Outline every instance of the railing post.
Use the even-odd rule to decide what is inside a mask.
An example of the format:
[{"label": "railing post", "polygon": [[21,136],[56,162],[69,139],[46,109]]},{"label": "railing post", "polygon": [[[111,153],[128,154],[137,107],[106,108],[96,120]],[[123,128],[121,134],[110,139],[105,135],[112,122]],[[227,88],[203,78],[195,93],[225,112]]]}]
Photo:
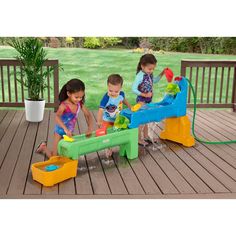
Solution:
[{"label": "railing post", "polygon": [[54,68],[54,112],[56,112],[58,108],[59,104],[58,100],[59,90],[59,64],[57,59],[57,63],[55,67]]},{"label": "railing post", "polygon": [[234,75],[233,80],[234,78],[233,83],[233,89],[232,100],[233,108],[233,112],[236,112],[236,67],[234,67]]},{"label": "railing post", "polygon": [[184,76],[185,78],[186,74],[186,66],[184,62],[184,61],[181,60],[181,76]]}]

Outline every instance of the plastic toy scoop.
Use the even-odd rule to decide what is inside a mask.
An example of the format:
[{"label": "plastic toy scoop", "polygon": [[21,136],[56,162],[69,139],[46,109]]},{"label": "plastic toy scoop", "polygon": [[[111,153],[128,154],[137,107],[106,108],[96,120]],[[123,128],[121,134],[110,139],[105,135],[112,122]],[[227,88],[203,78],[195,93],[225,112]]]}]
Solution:
[{"label": "plastic toy scoop", "polygon": [[131,107],[131,111],[135,112],[139,110],[140,109],[142,105],[139,103],[137,103],[137,104]]},{"label": "plastic toy scoop", "polygon": [[53,171],[58,169],[59,167],[56,165],[52,165],[54,164],[50,165],[49,165],[45,167],[45,170],[48,171]]},{"label": "plastic toy scoop", "polygon": [[166,78],[169,83],[172,82],[173,77],[174,75],[171,69],[167,68],[164,69],[164,73],[166,77]]},{"label": "plastic toy scoop", "polygon": [[73,142],[74,140],[74,139],[66,135],[63,135],[64,140],[68,142]]}]

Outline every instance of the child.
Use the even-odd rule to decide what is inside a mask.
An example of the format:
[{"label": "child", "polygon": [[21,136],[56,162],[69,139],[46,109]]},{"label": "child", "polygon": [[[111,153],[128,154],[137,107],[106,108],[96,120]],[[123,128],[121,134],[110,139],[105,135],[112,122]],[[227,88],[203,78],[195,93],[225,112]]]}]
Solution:
[{"label": "child", "polygon": [[[116,117],[122,109],[124,103],[127,107],[131,108],[131,107],[127,100],[123,91],[121,91],[123,83],[123,81],[122,77],[118,74],[112,74],[108,77],[107,82],[107,86],[108,90],[106,94],[103,97],[100,103],[100,106],[97,117],[97,121],[98,127],[107,127],[105,128],[112,127],[114,124],[114,120],[115,122]],[[106,155],[107,157],[112,155],[112,150],[110,149],[106,151]]]},{"label": "child", "polygon": [[51,152],[47,147],[45,141],[41,142],[36,151],[37,153],[41,153],[46,154],[47,158],[52,156],[57,155],[57,147],[58,143],[63,137],[63,135],[72,136],[78,116],[80,110],[82,110],[85,116],[88,126],[88,130],[86,133],[87,135],[91,134],[93,122],[92,121],[92,116],[88,109],[84,106],[85,98],[85,85],[81,80],[77,79],[72,79],[65,84],[62,88],[60,92],[59,97],[60,104],[56,114],[55,120],[56,124],[54,130],[54,134],[53,151]]},{"label": "child", "polygon": [[[152,101],[153,93],[153,83],[156,83],[160,80],[164,73],[164,69],[155,79],[153,76],[153,72],[156,66],[157,62],[157,61],[154,55],[150,54],[146,54],[141,57],[137,67],[137,73],[135,79],[135,80],[132,86],[132,90],[137,96],[136,102],[141,104],[142,105],[149,103]],[[148,136],[148,127],[149,126],[145,125],[139,128],[139,144],[143,146],[145,146],[152,142]],[[142,140],[142,136],[143,134],[143,138]]]}]

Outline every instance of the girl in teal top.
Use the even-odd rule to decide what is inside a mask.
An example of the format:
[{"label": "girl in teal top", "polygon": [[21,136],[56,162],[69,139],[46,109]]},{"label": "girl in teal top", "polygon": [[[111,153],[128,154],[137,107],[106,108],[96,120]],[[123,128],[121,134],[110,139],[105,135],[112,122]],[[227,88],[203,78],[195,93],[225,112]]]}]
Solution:
[{"label": "girl in teal top", "polygon": [[[137,67],[137,72],[134,83],[133,83],[132,87],[132,91],[137,95],[136,102],[142,105],[152,102],[153,94],[153,84],[159,82],[164,73],[164,70],[156,77],[153,76],[153,72],[156,66],[157,62],[156,57],[152,54],[146,54],[141,57]],[[143,146],[145,146],[152,142],[151,141],[148,135],[148,127],[149,126],[145,125],[140,127],[139,134],[139,144]]]}]

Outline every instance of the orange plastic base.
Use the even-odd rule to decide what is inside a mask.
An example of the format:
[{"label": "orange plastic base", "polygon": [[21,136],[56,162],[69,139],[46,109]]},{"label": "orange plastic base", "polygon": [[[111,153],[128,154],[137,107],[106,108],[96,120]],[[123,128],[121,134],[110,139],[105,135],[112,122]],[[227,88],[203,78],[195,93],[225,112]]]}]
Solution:
[{"label": "orange plastic base", "polygon": [[160,138],[180,143],[187,147],[190,147],[194,145],[195,143],[195,141],[192,135],[191,134],[190,122],[187,116],[181,116],[183,117],[171,118],[167,118],[164,122],[164,129],[160,134]]},{"label": "orange plastic base", "polygon": [[[54,156],[55,157],[51,157],[48,161],[35,163],[31,165],[32,175],[34,180],[44,185],[45,186],[52,186],[65,180],[76,176],[77,172],[78,160],[72,160],[66,157]],[[46,171],[45,168],[50,165],[55,165],[59,167],[59,168],[53,171]]]}]

